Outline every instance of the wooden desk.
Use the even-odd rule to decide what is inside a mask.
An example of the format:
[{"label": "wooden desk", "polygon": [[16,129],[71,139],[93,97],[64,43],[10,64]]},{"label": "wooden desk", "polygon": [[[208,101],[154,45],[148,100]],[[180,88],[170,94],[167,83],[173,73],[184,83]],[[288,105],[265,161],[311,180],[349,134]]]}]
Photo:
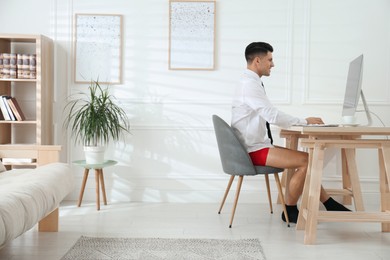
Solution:
[{"label": "wooden desk", "polygon": [[[340,221],[355,222],[382,222],[382,232],[390,232],[390,141],[386,136],[390,136],[390,127],[295,127],[285,130],[281,130],[281,137],[285,137],[287,141],[286,146],[291,149],[297,149],[298,145],[298,140],[302,137],[301,146],[309,149],[309,166],[302,196],[299,219],[298,217],[297,230],[304,229],[305,233],[304,244],[314,244],[316,239],[316,231],[318,222],[324,221],[342,222]],[[343,159],[343,169],[349,177],[350,185],[353,191],[358,191],[361,197],[360,187],[355,158],[355,150],[362,148],[378,149],[380,171],[379,175],[381,199],[381,212],[363,212],[364,208],[362,202],[362,198],[355,198],[356,212],[333,212],[319,211],[319,203],[324,157],[324,150],[331,147],[342,149]],[[287,182],[290,179],[287,173]]]}]

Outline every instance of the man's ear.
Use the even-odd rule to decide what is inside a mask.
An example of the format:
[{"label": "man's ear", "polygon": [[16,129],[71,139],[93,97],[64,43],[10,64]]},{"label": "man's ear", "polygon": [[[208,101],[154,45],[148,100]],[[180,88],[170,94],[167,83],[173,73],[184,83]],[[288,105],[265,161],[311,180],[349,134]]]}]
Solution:
[{"label": "man's ear", "polygon": [[256,64],[257,63],[261,63],[261,57],[260,56],[256,56],[255,59]]}]

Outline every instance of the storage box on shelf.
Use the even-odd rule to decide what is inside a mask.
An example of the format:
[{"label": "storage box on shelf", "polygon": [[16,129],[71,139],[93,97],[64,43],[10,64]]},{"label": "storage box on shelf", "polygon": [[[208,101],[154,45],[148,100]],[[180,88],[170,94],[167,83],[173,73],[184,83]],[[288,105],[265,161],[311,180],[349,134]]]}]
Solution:
[{"label": "storage box on shelf", "polygon": [[52,118],[52,108],[53,66],[53,42],[49,37],[39,35],[0,34],[0,53],[29,55],[34,57],[36,62],[33,74],[35,73],[35,78],[31,79],[23,78],[0,78],[0,95],[4,96],[8,96],[16,98],[26,118],[25,120],[0,120],[0,144],[27,144],[48,145],[53,143]]}]

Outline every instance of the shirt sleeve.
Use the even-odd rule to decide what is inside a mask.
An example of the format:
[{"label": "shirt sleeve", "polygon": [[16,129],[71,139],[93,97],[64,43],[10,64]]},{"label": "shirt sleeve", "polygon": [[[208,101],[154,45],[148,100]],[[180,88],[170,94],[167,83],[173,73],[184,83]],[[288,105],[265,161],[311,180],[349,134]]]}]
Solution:
[{"label": "shirt sleeve", "polygon": [[272,104],[268,98],[263,87],[254,81],[249,81],[251,82],[247,82],[247,86],[244,91],[247,93],[244,93],[245,103],[250,106],[253,110],[257,111],[258,114],[271,124],[273,124],[282,127],[289,127],[293,125],[305,125],[308,123],[305,119],[292,116],[279,110],[274,106]]}]

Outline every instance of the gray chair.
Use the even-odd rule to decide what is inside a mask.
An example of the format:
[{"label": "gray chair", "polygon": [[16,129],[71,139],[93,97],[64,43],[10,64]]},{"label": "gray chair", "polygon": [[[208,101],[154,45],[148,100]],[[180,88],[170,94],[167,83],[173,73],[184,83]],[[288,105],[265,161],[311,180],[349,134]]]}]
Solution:
[{"label": "gray chair", "polygon": [[212,118],[218,146],[221,161],[223,169],[223,171],[231,176],[218,213],[220,214],[230,189],[235,176],[239,176],[231,218],[229,227],[231,228],[238,200],[244,176],[264,175],[266,181],[269,204],[271,213],[273,213],[272,202],[268,174],[274,174],[279,194],[280,201],[282,202],[283,210],[287,221],[287,225],[289,226],[289,222],[286,209],[283,192],[278,173],[283,171],[284,169],[265,166],[255,166],[252,161],[244,146],[236,135],[231,127],[222,119],[218,115],[213,115]]}]

